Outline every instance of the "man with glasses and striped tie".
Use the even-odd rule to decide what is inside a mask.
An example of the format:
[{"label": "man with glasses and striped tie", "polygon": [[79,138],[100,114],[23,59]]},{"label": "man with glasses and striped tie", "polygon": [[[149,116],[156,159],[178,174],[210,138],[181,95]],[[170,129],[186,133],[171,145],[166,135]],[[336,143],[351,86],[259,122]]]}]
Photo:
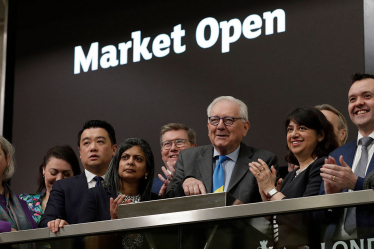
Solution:
[{"label": "man with glasses and striped tie", "polygon": [[215,99],[209,106],[207,110],[208,118],[208,134],[212,145],[201,146],[182,151],[180,153],[175,168],[175,173],[167,189],[166,197],[171,197],[186,196],[210,193],[223,192],[228,192],[243,203],[249,203],[261,201],[261,199],[255,178],[248,169],[248,163],[262,159],[269,165],[277,166],[277,159],[275,155],[268,151],[248,146],[241,142],[246,135],[249,128],[248,113],[247,106],[241,101],[230,96],[222,96]]},{"label": "man with glasses and striped tie", "polygon": [[[325,159],[325,165],[321,168],[323,181],[321,187],[320,194],[330,194],[362,190],[365,177],[374,169],[374,161],[372,157],[374,152],[374,148],[373,144],[374,138],[374,75],[356,73],[352,78],[352,84],[348,94],[348,109],[349,115],[352,121],[358,128],[358,139],[340,147],[331,153],[328,159]],[[356,206],[342,210],[331,210],[325,213],[325,220],[331,223],[326,232],[326,239],[333,240],[347,240],[361,238],[374,237],[374,225],[373,205]]]}]

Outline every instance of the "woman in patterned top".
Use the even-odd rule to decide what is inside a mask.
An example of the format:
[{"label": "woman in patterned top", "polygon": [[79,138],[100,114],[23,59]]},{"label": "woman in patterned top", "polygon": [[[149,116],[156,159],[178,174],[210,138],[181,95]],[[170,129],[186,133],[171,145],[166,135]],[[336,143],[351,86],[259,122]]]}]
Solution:
[{"label": "woman in patterned top", "polygon": [[52,187],[54,182],[75,175],[80,174],[81,172],[78,159],[76,155],[71,147],[67,145],[63,146],[56,146],[52,148],[48,151],[44,157],[43,162],[39,167],[38,186],[37,194],[24,194],[20,195],[20,198],[26,201],[29,208],[36,223],[39,224],[41,217],[46,207]]}]

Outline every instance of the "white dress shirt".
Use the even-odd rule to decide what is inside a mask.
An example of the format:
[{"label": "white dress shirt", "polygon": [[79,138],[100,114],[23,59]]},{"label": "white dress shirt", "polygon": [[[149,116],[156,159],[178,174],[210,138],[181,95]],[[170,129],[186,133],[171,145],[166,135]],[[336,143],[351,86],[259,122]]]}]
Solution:
[{"label": "white dress shirt", "polygon": [[[94,178],[96,175],[92,173],[85,169],[85,173],[88,185],[88,187],[89,189],[95,187],[96,183],[96,180]],[[102,178],[105,179],[105,175],[103,175]]]}]

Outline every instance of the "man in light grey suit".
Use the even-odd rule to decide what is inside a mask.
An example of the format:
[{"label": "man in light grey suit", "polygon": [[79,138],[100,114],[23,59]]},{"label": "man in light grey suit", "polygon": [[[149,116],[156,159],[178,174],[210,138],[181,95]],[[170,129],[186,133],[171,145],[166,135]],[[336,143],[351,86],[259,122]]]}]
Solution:
[{"label": "man in light grey suit", "polygon": [[[277,159],[275,155],[268,151],[247,146],[241,142],[243,137],[247,134],[249,127],[247,106],[241,101],[230,96],[222,96],[215,99],[209,106],[207,110],[208,118],[208,129],[211,145],[202,146],[186,149],[180,152],[175,168],[175,173],[167,189],[166,197],[174,197],[213,193],[213,174],[216,176],[215,170],[217,165],[223,169],[224,173],[224,184],[221,190],[228,192],[242,202],[247,203],[257,202],[261,200],[256,179],[249,170],[248,163],[261,159],[265,161],[268,165],[272,165],[277,168]],[[219,158],[223,156],[226,156],[223,162]]]}]

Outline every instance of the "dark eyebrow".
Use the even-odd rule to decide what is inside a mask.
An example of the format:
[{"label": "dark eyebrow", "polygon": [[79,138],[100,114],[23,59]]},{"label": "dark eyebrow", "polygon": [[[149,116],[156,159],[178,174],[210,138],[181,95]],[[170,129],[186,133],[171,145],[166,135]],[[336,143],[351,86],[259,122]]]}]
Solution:
[{"label": "dark eyebrow", "polygon": [[[96,139],[102,139],[106,140],[106,137],[102,136],[98,136],[98,137],[93,138]],[[89,138],[91,137],[86,137],[82,139],[82,141],[87,140],[91,139]]]}]

